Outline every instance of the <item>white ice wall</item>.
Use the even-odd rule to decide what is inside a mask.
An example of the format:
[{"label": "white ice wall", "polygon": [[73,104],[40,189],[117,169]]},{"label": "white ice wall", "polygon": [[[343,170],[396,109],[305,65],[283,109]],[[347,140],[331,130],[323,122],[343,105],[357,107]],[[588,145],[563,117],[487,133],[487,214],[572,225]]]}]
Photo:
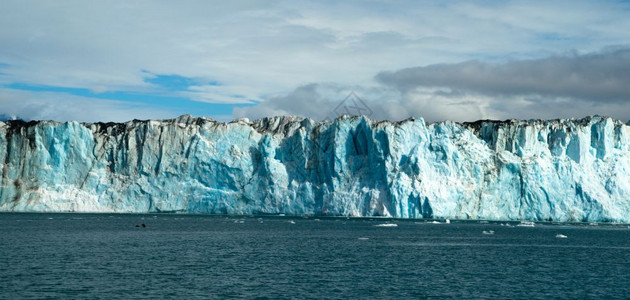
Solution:
[{"label": "white ice wall", "polygon": [[317,122],[307,119],[288,117],[269,118],[251,122],[243,120],[225,124],[206,119],[183,116],[174,120],[156,121],[135,121],[122,124],[92,124],[18,121],[0,122],[0,156],[2,179],[0,190],[0,211],[154,212],[159,211],[244,214],[260,213],[315,214],[354,216],[387,216],[407,218],[438,217],[465,219],[518,219],[571,221],[607,221],[630,222],[630,127],[610,118],[592,117],[574,120],[534,121],[481,121],[463,124],[444,122],[427,125],[421,118],[397,122],[377,122],[358,117],[343,117],[331,122]]}]

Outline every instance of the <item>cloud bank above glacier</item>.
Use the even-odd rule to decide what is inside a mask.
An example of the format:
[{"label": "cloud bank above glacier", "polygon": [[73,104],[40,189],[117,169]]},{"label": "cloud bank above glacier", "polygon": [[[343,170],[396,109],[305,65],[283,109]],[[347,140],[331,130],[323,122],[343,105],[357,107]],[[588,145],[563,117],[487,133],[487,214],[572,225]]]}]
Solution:
[{"label": "cloud bank above glacier", "polygon": [[592,114],[602,114],[625,120],[630,113],[630,85],[630,48],[616,47],[597,52],[584,54],[571,53],[539,59],[519,60],[497,63],[492,63],[476,60],[450,64],[439,64],[382,72],[375,76],[376,84],[370,87],[358,86],[342,86],[331,84],[311,84],[299,87],[290,94],[272,98],[254,107],[236,109],[236,115],[257,118],[272,114],[294,114],[319,118],[324,118],[336,115],[331,111],[347,92],[358,91],[375,113],[374,118],[394,120],[421,115],[431,121],[447,120],[466,121],[489,118],[494,119],[518,118],[522,119],[543,118],[566,118]]},{"label": "cloud bank above glacier", "polygon": [[[450,119],[560,117],[606,114],[619,118],[627,114],[628,109],[621,99],[627,99],[628,92],[614,83],[628,77],[627,55],[615,64],[610,64],[615,55],[621,56],[630,44],[630,3],[619,1],[507,1],[503,2],[467,1],[431,2],[403,1],[347,1],[340,3],[305,1],[241,1],[234,3],[143,1],[84,2],[8,1],[0,3],[0,94],[0,113],[57,120],[122,121],[134,116],[145,118],[171,117],[185,113],[210,116],[223,120],[241,116],[256,117],[291,113],[316,118],[326,118],[350,90],[354,91],[373,108],[375,118],[399,119],[418,114],[430,120]],[[558,71],[551,80],[527,71]],[[570,73],[590,59],[587,70]],[[516,78],[533,81],[515,85]],[[503,75],[518,75],[511,82]]]}]

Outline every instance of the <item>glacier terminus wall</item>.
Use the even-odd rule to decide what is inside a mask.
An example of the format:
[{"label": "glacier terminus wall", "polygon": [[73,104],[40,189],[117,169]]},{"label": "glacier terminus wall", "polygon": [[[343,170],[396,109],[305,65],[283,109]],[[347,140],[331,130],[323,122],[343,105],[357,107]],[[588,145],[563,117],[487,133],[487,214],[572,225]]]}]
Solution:
[{"label": "glacier terminus wall", "polygon": [[333,121],[318,122],[296,117],[277,117],[251,121],[244,119],[225,124],[208,119],[183,116],[172,120],[118,123],[36,122],[12,121],[0,122],[0,156],[2,179],[0,190],[0,211],[73,212],[162,212],[355,216],[383,216],[403,218],[434,218],[512,220],[593,221],[630,222],[630,127],[619,121],[604,117],[543,121],[537,120],[479,121],[472,123],[443,122],[428,124],[422,119],[410,119],[398,122],[376,122],[363,117],[341,117]]}]

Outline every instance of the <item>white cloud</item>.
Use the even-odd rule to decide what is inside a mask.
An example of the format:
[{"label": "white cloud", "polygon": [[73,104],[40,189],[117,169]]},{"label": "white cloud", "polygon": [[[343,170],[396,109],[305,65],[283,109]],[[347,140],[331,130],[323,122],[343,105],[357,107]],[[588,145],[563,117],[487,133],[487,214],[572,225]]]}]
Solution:
[{"label": "white cloud", "polygon": [[189,92],[180,92],[179,95],[190,98],[195,101],[215,103],[228,103],[239,104],[256,103],[253,101],[261,101],[255,90],[248,86],[228,85],[230,86],[216,85],[198,85],[189,87]]},{"label": "white cloud", "polygon": [[[546,57],[571,50],[583,53],[596,51],[608,45],[630,44],[630,4],[613,1],[507,1],[503,2],[469,1],[428,2],[424,1],[345,1],[341,3],[309,1],[245,1],[227,2],[205,1],[25,1],[4,0],[0,5],[0,62],[9,65],[0,69],[0,84],[18,83],[91,89],[96,92],[113,91],[163,92],[145,81],[149,74],[172,74],[195,79],[199,83],[188,91],[179,93],[199,102],[242,103],[248,100],[276,102],[297,87],[319,82],[330,82],[339,87],[364,86],[375,99],[390,97],[384,102],[408,103],[403,106],[383,106],[383,117],[403,116],[406,110],[423,115],[432,111],[437,119],[450,112],[459,117],[459,112],[451,110],[453,100],[479,104],[468,106],[474,116],[492,115],[483,97],[468,95],[461,99],[428,93],[393,96],[392,91],[373,92],[379,88],[372,78],[379,72],[440,63],[455,63],[468,60],[501,61]],[[256,114],[294,113],[322,115],[315,110],[276,107],[272,104],[261,104]],[[235,114],[254,113],[252,109],[237,109]],[[440,106],[430,99],[440,99]]]},{"label": "white cloud", "polygon": [[71,120],[85,122],[102,121],[106,122],[110,121],[121,122],[137,119],[163,119],[177,117],[176,112],[157,109],[147,104],[100,99],[68,95],[63,93],[22,91],[11,89],[0,88],[0,113],[11,116],[16,116],[28,120],[46,120],[67,121]]},{"label": "white cloud", "polygon": [[[292,115],[307,117],[319,120],[335,118],[343,114],[357,115],[362,114],[376,120],[400,120],[412,117],[424,117],[427,121],[448,120],[460,121],[475,120],[487,117],[491,114],[487,111],[488,99],[467,95],[446,95],[444,90],[431,88],[417,89],[410,93],[402,94],[397,90],[383,86],[342,86],[334,84],[309,84],[298,88],[289,94],[268,99],[257,106],[233,109],[235,117],[244,117],[255,119],[267,116]],[[353,92],[361,100],[353,102],[345,99]]]},{"label": "white cloud", "polygon": [[[203,1],[174,2],[170,1],[2,1],[0,5],[0,60],[10,65],[3,80],[27,83],[106,90],[141,90],[151,87],[143,81],[147,70],[156,74],[173,74],[219,82],[228,86],[247,86],[259,97],[278,92],[287,92],[296,86],[312,82],[333,81],[342,84],[356,84],[371,80],[373,74],[379,71],[436,63],[449,63],[473,58],[498,57],[511,58],[564,51],[568,48],[591,52],[609,44],[630,41],[630,32],[616,28],[630,28],[628,13],[612,2],[573,1],[569,2],[509,2],[491,5],[466,2],[431,3],[374,1],[367,4],[352,1],[339,4],[305,1],[282,1],[271,4],[265,1],[240,1],[234,4]],[[565,36],[573,40],[559,43],[539,37],[544,34]]]}]

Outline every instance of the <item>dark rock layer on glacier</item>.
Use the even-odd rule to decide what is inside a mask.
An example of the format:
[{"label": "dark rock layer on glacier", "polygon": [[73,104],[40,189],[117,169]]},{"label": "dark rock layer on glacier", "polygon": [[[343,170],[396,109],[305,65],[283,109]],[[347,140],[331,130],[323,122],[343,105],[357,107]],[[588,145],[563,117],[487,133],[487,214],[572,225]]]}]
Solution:
[{"label": "dark rock layer on glacier", "polygon": [[342,117],[333,121],[321,122],[295,117],[273,117],[251,122],[245,119],[223,124],[209,119],[183,116],[172,120],[117,123],[36,122],[12,121],[0,122],[0,159],[2,163],[2,185],[0,189],[0,211],[76,212],[165,212],[361,216],[384,216],[404,218],[447,218],[458,219],[592,221],[630,222],[630,127],[622,122],[602,117],[544,121],[479,121],[471,123],[445,122],[426,124],[423,119],[412,119],[396,122],[375,122],[362,117]]}]

